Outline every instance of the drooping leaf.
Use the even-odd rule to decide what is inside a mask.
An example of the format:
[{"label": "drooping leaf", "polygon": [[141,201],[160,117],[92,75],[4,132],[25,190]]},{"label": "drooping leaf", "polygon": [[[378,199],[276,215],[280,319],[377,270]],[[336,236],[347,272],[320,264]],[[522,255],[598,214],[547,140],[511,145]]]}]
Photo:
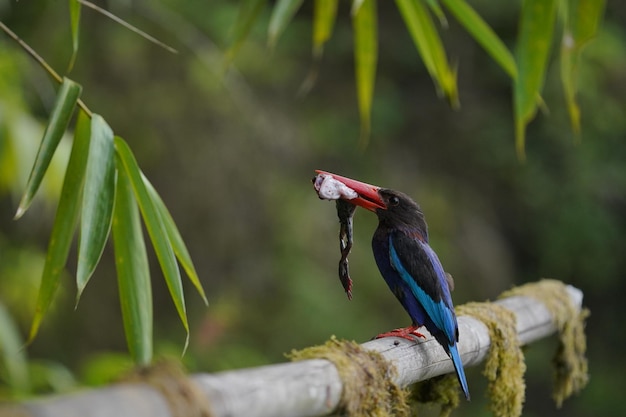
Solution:
[{"label": "drooping leaf", "polygon": [[190,255],[177,227],[170,213],[157,192],[147,178],[142,173],[142,178],[156,208],[160,215],[168,235],[169,240],[176,256],[181,265],[186,272],[190,280],[202,298],[205,304],[208,305],[208,301],[192,260]]},{"label": "drooping leaf", "polygon": [[22,198],[14,219],[18,219],[23,215],[30,205],[34,196],[40,185],[56,149],[62,137],[66,130],[81,92],[82,87],[78,84],[68,78],[64,78],[60,88],[47,126],[41,143]]},{"label": "drooping leaf", "polygon": [[249,34],[260,13],[263,9],[267,2],[267,0],[242,0],[240,3],[238,15],[233,30],[233,40],[225,56],[225,67],[228,67],[236,55],[239,49]]},{"label": "drooping leaf", "polygon": [[605,0],[572,0],[566,3],[569,9],[564,14],[565,21],[563,38],[561,45],[561,77],[566,101],[573,130],[577,135],[580,131],[580,110],[576,100],[578,65],[583,48],[595,35],[603,15],[605,7]]},{"label": "drooping leaf", "polygon": [[22,348],[23,343],[17,327],[2,303],[0,303],[0,343],[0,369],[4,369],[6,374],[4,379],[10,389],[16,394],[27,394],[30,390],[30,386],[27,363],[25,352]]},{"label": "drooping leaf", "polygon": [[351,14],[352,16],[356,15],[363,4],[365,0],[353,0],[352,3],[351,10]]},{"label": "drooping leaf", "polygon": [[116,175],[113,131],[102,117],[97,114],[93,114],[91,124],[91,136],[82,203],[77,272],[77,294],[76,301],[77,305],[83,291],[94,271],[104,249],[110,230],[114,203]]},{"label": "drooping leaf", "polygon": [[119,161],[118,169],[123,169],[129,178],[131,185],[149,235],[158,259],[171,296],[186,332],[185,351],[189,340],[189,327],[187,317],[181,277],[173,249],[168,236],[167,231],[159,213],[153,202],[149,192],[142,179],[142,174],[130,149],[123,139],[117,136],[114,140],[116,153]]},{"label": "drooping leaf", "polygon": [[453,106],[458,106],[458,93],[456,83],[456,74],[449,66],[444,48],[440,37],[435,27],[433,20],[428,11],[421,1],[405,0],[396,0],[396,3],[415,44],[429,73],[439,88],[439,91],[445,95]]},{"label": "drooping leaf", "polygon": [[137,203],[135,199],[128,175],[124,169],[120,169],[118,175],[113,222],[112,228],[115,253],[115,262],[118,279],[119,295],[126,338],[129,350],[136,364],[141,365],[147,365],[152,361],[153,347],[152,331],[153,327],[153,308],[149,266]]},{"label": "drooping leaf", "polygon": [[444,28],[448,28],[448,22],[443,10],[440,5],[438,0],[425,0],[426,3],[437,18],[439,21],[440,25]]},{"label": "drooping leaf", "polygon": [[268,33],[268,43],[271,49],[275,46],[278,39],[297,11],[301,6],[304,0],[278,0],[275,5],[270,18]]},{"label": "drooping leaf", "polygon": [[79,47],[80,22],[81,10],[81,3],[77,0],[69,0],[70,22],[72,41],[72,54],[69,63],[67,73],[71,72],[75,62],[77,55]]},{"label": "drooping leaf", "polygon": [[517,77],[517,69],[514,57],[508,49],[487,23],[480,16],[465,0],[441,0],[455,17],[466,29],[474,38],[513,79]]},{"label": "drooping leaf", "polygon": [[377,17],[376,0],[364,0],[353,16],[354,46],[355,62],[355,75],[359,112],[361,123],[361,138],[363,143],[369,138],[371,122],[371,113],[376,73],[378,53],[378,36]]},{"label": "drooping leaf", "polygon": [[65,175],[64,181],[49,242],[45,265],[39,290],[36,309],[27,343],[31,343],[37,333],[44,316],[58,287],[61,274],[66,263],[71,243],[79,216],[85,172],[88,156],[90,136],[90,122],[88,116],[80,110],[75,129],[72,150]]},{"label": "drooping leaf", "polygon": [[550,47],[552,42],[558,0],[524,0],[522,4],[519,32],[516,54],[518,70],[518,76],[514,82],[514,107],[516,148],[519,158],[523,160],[525,156],[525,129],[528,123],[533,119],[540,101],[540,96],[544,81]]},{"label": "drooping leaf", "polygon": [[319,58],[322,54],[324,45],[330,38],[335,24],[338,6],[338,0],[315,0],[314,4],[313,27],[313,52],[315,56]]}]

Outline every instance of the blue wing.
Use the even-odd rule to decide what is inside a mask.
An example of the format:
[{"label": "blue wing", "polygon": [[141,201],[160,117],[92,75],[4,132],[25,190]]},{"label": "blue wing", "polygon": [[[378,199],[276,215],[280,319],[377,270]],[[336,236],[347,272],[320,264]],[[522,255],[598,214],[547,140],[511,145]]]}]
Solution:
[{"label": "blue wing", "polygon": [[[428,316],[438,330],[443,333],[451,345],[457,340],[457,325],[445,273],[437,256],[428,244],[417,239],[413,239],[400,233],[389,236],[389,245],[391,266],[395,269],[421,305],[422,305]],[[396,245],[401,246],[404,250],[397,251]],[[408,254],[406,250],[412,247]],[[429,329],[432,333],[434,329]]]},{"label": "blue wing", "polygon": [[[431,328],[426,321],[428,329],[444,348],[451,358],[460,384],[468,401],[470,397],[462,362],[456,344],[458,340],[458,327],[451,299],[450,291],[444,270],[436,254],[428,244],[417,237],[413,238],[402,233],[397,233],[389,235],[389,253],[391,267],[395,270],[425,311],[435,328]],[[396,246],[403,249],[398,251]]]}]

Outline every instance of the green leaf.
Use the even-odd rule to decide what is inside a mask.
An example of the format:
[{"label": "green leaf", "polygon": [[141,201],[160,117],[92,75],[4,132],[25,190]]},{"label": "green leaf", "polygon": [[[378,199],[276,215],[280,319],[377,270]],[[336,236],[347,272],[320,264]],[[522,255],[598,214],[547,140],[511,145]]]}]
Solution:
[{"label": "green leaf", "polygon": [[186,333],[186,338],[184,350],[186,350],[189,339],[189,328],[186,311],[182,282],[175,256],[167,232],[160,215],[152,200],[149,192],[142,179],[142,174],[130,149],[123,139],[117,136],[114,140],[119,163],[118,169],[123,169],[129,178],[145,224],[150,237],[172,298]]},{"label": "green leaf", "polygon": [[69,0],[70,22],[71,31],[72,39],[72,53],[68,67],[67,73],[71,72],[75,62],[77,55],[79,47],[80,20],[81,12],[81,4],[79,0]]},{"label": "green leaf", "polygon": [[79,388],[78,383],[70,370],[62,364],[51,360],[39,359],[31,359],[28,364],[30,376],[37,391],[44,389],[55,393],[75,391]]},{"label": "green leaf", "polygon": [[0,303],[0,336],[0,352],[2,359],[0,363],[0,370],[4,369],[7,374],[1,376],[15,394],[27,394],[30,390],[30,385],[28,371],[27,361],[24,349],[22,349],[22,342],[20,334],[16,325],[2,303]]},{"label": "green leaf", "polygon": [[243,0],[240,3],[237,19],[234,25],[233,40],[230,47],[226,53],[225,58],[225,67],[228,67],[236,55],[239,49],[249,34],[260,13],[267,2],[267,0]]},{"label": "green leaf", "polygon": [[533,119],[540,101],[540,96],[544,81],[550,47],[552,41],[554,28],[556,21],[557,0],[523,0],[518,40],[516,53],[518,66],[518,76],[514,83],[514,107],[516,146],[518,156],[521,160],[525,160],[525,129],[528,123]]},{"label": "green leaf", "polygon": [[330,38],[335,24],[338,6],[338,0],[315,0],[314,4],[313,27],[313,52],[315,56],[319,58],[322,54],[324,45]]},{"label": "green leaf", "polygon": [[186,246],[172,217],[164,203],[157,192],[147,178],[142,174],[143,181],[152,199],[153,204],[159,213],[168,235],[169,240],[176,255],[180,263],[183,267],[192,283],[202,298],[205,304],[208,305],[208,301],[201,283]]},{"label": "green leaf", "polygon": [[271,16],[268,31],[268,42],[271,49],[275,46],[278,39],[295,14],[302,4],[304,0],[278,0],[275,5]]},{"label": "green leaf", "polygon": [[78,218],[85,172],[89,150],[90,130],[90,122],[88,116],[80,110],[75,129],[72,150],[65,175],[63,186],[50,238],[46,260],[38,295],[36,311],[31,326],[29,337],[27,343],[32,342],[36,335],[42,320],[58,287],[61,274],[66,263],[71,243]]},{"label": "green leaf", "polygon": [[421,1],[405,0],[396,0],[397,5],[414,42],[421,56],[428,71],[433,79],[437,83],[440,92],[443,92],[454,107],[458,106],[458,93],[456,83],[456,73],[452,71],[448,63],[442,42],[433,22],[432,18],[424,6]]},{"label": "green leaf", "polygon": [[376,74],[378,51],[377,15],[376,0],[364,0],[353,16],[354,43],[355,63],[355,73],[358,103],[361,125],[361,132],[362,144],[369,138],[371,122],[371,113],[373,96]]},{"label": "green leaf", "polygon": [[55,103],[32,169],[27,184],[25,192],[21,200],[14,219],[19,219],[25,212],[31,204],[32,200],[40,185],[56,149],[63,135],[66,130],[81,92],[82,87],[78,84],[68,78],[64,78]]},{"label": "green leaf", "polygon": [[603,15],[605,7],[605,0],[572,0],[563,4],[568,4],[568,9],[565,14],[565,25],[561,48],[561,77],[566,101],[573,130],[577,135],[580,131],[580,111],[576,99],[578,67],[583,48],[595,35]]},{"label": "green leaf", "polygon": [[437,18],[439,21],[440,25],[444,28],[448,28],[448,22],[446,17],[440,5],[438,0],[425,0],[426,3]]},{"label": "green leaf", "polygon": [[442,0],[445,5],[456,18],[474,38],[511,77],[515,79],[517,75],[517,69],[514,57],[504,44],[491,28],[465,0]]},{"label": "green leaf", "polygon": [[[113,225],[113,236],[120,301],[127,344],[132,357],[137,365],[147,365],[151,362],[153,351],[152,347],[153,313],[152,297],[149,266],[137,204],[133,194],[133,190],[128,175],[124,169],[120,169],[118,175]],[[118,158],[118,164],[122,167],[122,163]]]},{"label": "green leaf", "polygon": [[365,0],[353,0],[351,8],[351,15],[353,16],[358,12]]},{"label": "green leaf", "polygon": [[116,174],[113,132],[104,119],[99,114],[93,114],[91,122],[91,136],[83,195],[77,270],[77,295],[76,300],[77,304],[84,289],[93,273],[102,254],[110,231],[114,203]]}]

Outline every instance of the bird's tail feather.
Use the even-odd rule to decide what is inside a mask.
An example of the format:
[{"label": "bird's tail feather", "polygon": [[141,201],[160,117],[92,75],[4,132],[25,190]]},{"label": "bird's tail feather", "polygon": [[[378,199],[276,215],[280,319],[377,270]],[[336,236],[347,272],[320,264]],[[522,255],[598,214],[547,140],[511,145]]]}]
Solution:
[{"label": "bird's tail feather", "polygon": [[470,396],[468,387],[466,379],[462,362],[459,354],[457,348],[456,344],[449,346],[449,354],[452,360],[456,373],[457,377],[462,389],[465,396],[468,401],[470,400]]}]

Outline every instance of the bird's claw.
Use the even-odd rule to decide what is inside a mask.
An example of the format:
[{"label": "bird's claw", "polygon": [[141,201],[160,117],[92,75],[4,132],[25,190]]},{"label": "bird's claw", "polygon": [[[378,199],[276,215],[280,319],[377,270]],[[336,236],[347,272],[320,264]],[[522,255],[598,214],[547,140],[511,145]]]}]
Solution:
[{"label": "bird's claw", "polygon": [[387,337],[397,337],[405,339],[411,341],[415,341],[415,337],[420,338],[425,338],[427,337],[416,330],[420,327],[416,326],[410,326],[408,327],[395,329],[389,332],[386,332],[378,335],[374,338],[377,339]]}]

